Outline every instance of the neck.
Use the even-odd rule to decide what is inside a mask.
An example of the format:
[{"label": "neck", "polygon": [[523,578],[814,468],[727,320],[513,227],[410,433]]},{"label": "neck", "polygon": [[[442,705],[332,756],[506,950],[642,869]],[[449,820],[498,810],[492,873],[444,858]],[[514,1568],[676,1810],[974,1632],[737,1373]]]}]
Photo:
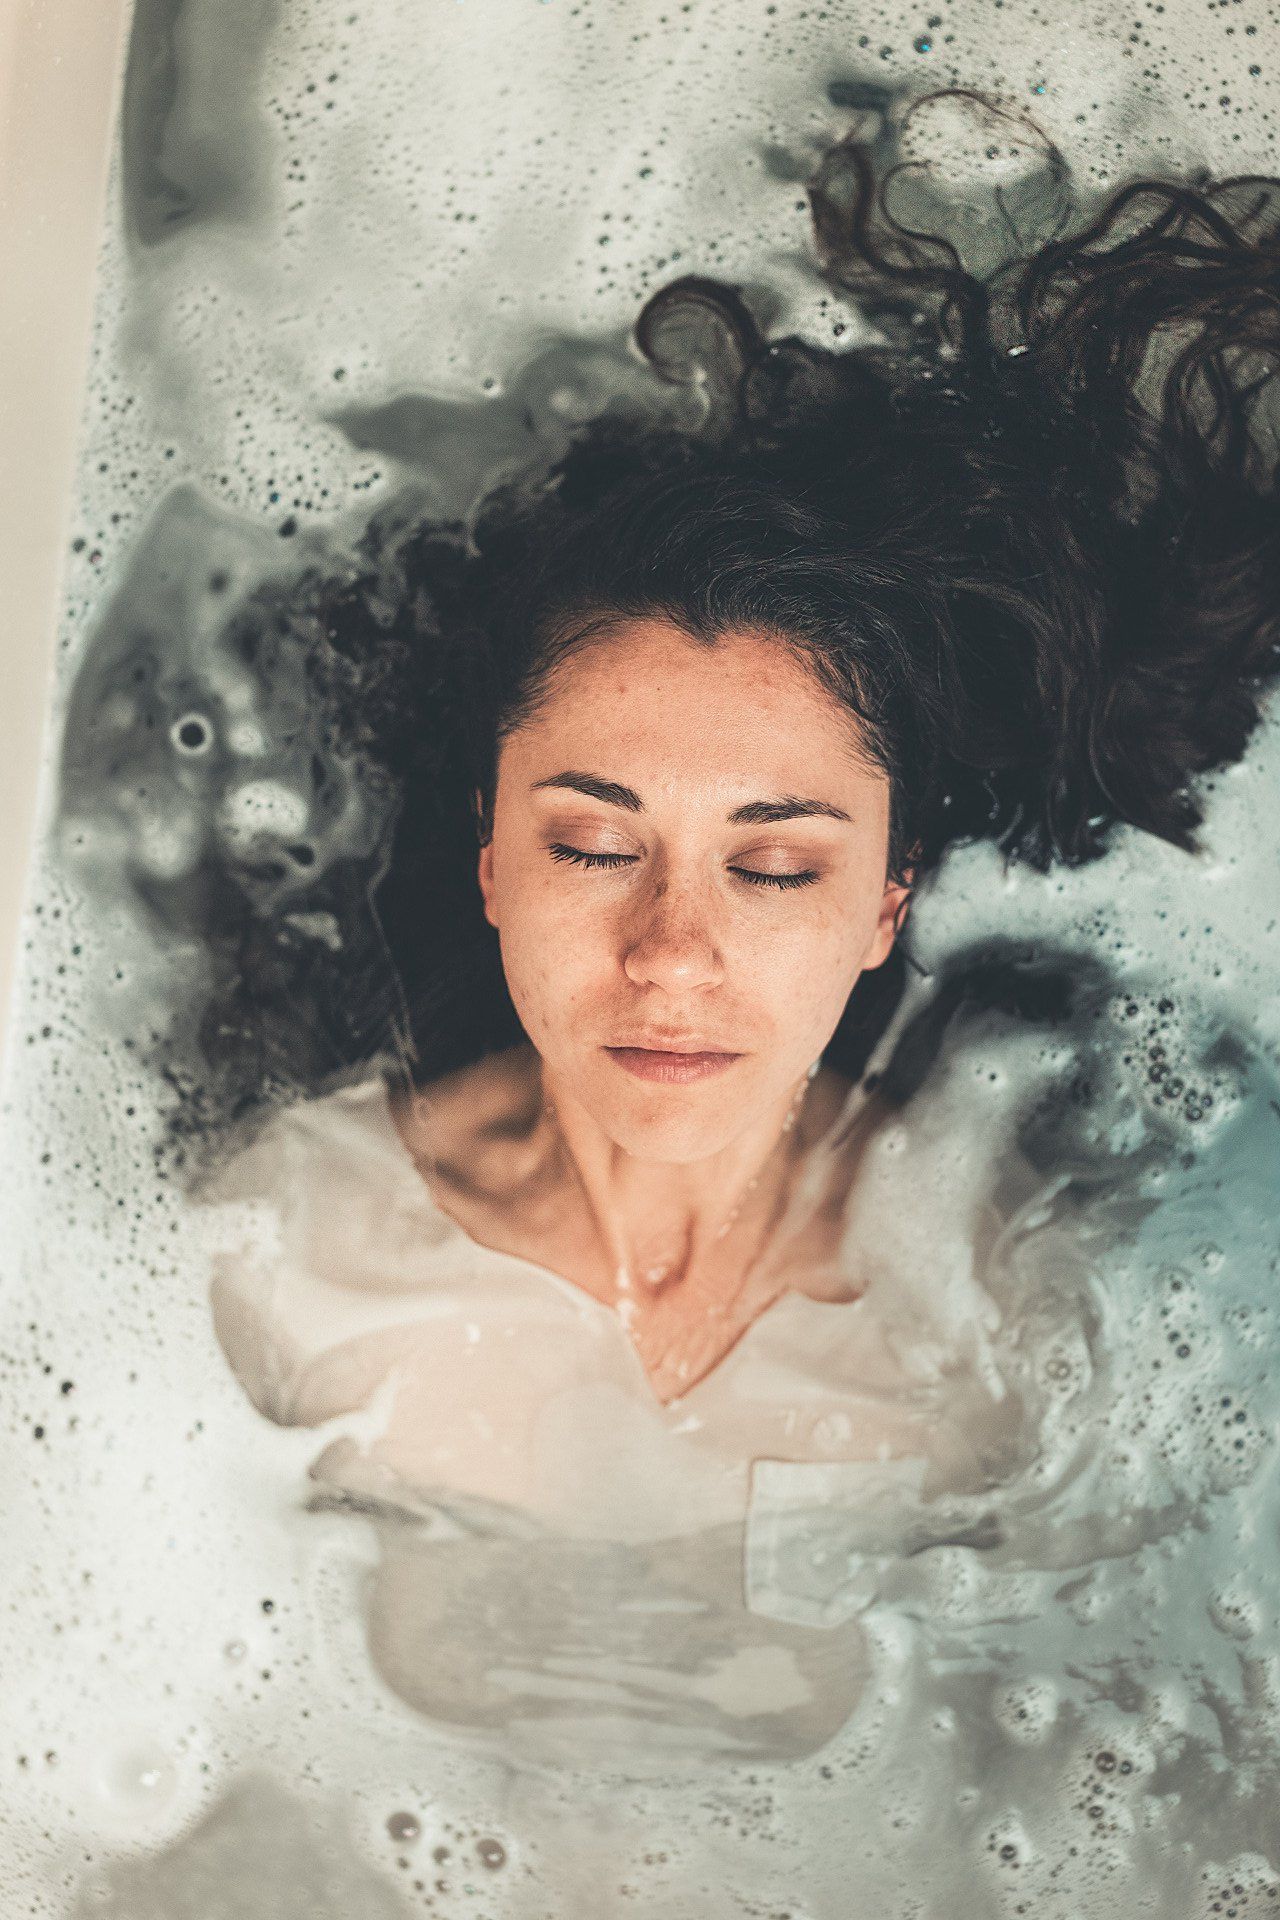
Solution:
[{"label": "neck", "polygon": [[663,1290],[701,1294],[716,1274],[735,1269],[741,1277],[748,1253],[762,1242],[784,1205],[803,1143],[799,1119],[816,1066],[720,1151],[702,1160],[676,1163],[642,1159],[621,1149],[542,1065],[541,1076],[544,1120],[555,1132],[567,1173],[576,1178],[614,1273],[619,1301],[643,1299]]}]

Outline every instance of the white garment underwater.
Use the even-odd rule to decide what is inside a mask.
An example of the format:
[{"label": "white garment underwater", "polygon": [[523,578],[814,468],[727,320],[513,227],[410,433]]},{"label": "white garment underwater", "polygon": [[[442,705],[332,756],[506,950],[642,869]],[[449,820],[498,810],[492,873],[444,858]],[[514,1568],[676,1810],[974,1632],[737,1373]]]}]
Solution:
[{"label": "white garment underwater", "polygon": [[348,1507],[376,1523],[383,1553],[366,1620],[370,1653],[383,1680],[419,1714],[513,1754],[662,1756],[783,1758],[816,1750],[847,1721],[865,1684],[867,1652],[857,1616],[874,1597],[879,1556],[906,1553],[952,1534],[971,1496],[993,1483],[1018,1419],[985,1337],[1000,1315],[974,1280],[968,1310],[957,1314],[956,1277],[898,1292],[877,1284],[851,1302],[785,1292],[710,1373],[666,1406],[657,1397],[618,1313],[570,1281],[524,1258],[483,1247],[439,1208],[398,1133],[380,1076],[280,1111],[199,1196],[218,1205],[212,1300],[217,1338],[247,1395],[273,1423],[308,1427],[363,1413],[358,1431],[331,1436],[310,1467],[314,1507]]}]

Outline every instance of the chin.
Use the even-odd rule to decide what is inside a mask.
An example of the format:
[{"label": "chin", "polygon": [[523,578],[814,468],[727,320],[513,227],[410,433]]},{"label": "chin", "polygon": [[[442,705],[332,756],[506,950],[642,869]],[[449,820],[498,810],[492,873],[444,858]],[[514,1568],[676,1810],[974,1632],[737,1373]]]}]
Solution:
[{"label": "chin", "polygon": [[615,1145],[635,1159],[676,1165],[691,1164],[710,1158],[728,1145],[738,1129],[726,1124],[728,1116],[722,1114],[719,1126],[685,1124],[681,1126],[672,1120],[646,1127],[619,1117],[616,1122],[602,1122]]},{"label": "chin", "polygon": [[722,1149],[750,1119],[754,1104],[749,1091],[736,1083],[730,1092],[727,1072],[687,1084],[651,1082],[629,1076],[608,1062],[602,1067],[609,1083],[602,1086],[600,1072],[592,1074],[590,1093],[585,1087],[580,1099],[618,1147],[637,1158],[684,1163],[706,1158]]}]

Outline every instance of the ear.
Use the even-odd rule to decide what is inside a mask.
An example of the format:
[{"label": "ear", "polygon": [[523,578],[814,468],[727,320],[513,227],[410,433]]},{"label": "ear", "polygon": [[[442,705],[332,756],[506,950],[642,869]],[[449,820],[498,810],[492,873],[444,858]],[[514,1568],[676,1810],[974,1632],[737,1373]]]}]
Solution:
[{"label": "ear", "polygon": [[906,868],[904,882],[886,882],[875,931],[863,963],[863,970],[872,970],[882,965],[888,957],[907,914],[915,872],[914,868]]},{"label": "ear", "polygon": [[[493,905],[493,844],[491,836],[480,845],[477,867],[477,877],[483,901],[485,917],[492,926],[497,926]],[[478,834],[482,831],[482,797],[477,787],[472,793],[472,806]]]}]

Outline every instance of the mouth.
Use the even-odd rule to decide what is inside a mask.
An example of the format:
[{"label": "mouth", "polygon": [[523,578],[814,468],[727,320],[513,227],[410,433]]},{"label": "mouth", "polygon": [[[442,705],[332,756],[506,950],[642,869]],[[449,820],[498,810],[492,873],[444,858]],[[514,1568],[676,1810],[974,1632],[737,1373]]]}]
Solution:
[{"label": "mouth", "polygon": [[720,1050],[679,1051],[663,1047],[609,1047],[603,1050],[621,1067],[636,1077],[648,1080],[671,1083],[684,1083],[722,1072],[743,1056],[737,1053]]}]

